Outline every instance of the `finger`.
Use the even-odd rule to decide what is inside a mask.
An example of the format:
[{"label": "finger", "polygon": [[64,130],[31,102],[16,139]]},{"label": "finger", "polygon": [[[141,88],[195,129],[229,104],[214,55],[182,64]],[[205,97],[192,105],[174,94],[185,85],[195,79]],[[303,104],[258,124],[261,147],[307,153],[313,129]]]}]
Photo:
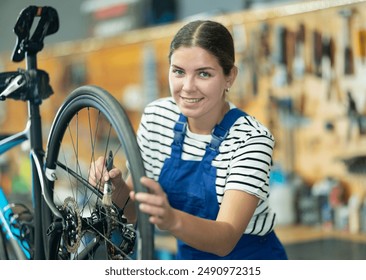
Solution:
[{"label": "finger", "polygon": [[98,159],[92,163],[92,167],[96,170],[94,171],[99,171],[99,172],[103,169],[104,169],[105,158],[101,156],[102,157],[98,157]]},{"label": "finger", "polygon": [[161,217],[155,216],[150,216],[149,218],[149,222],[156,225],[159,225],[163,223],[163,219]]},{"label": "finger", "polygon": [[132,201],[133,201],[137,200],[135,198],[135,192],[134,191],[130,191],[129,196]]},{"label": "finger", "polygon": [[153,193],[157,195],[163,194],[165,193],[161,187],[159,183],[152,179],[145,176],[141,177],[140,181],[149,191],[150,189],[150,193]]},{"label": "finger", "polygon": [[[150,215],[149,220],[152,224],[156,224],[162,222],[157,218],[159,217],[155,217]],[[146,212],[144,211],[148,211],[147,210],[144,205],[146,205],[147,204],[139,203],[139,207],[140,211],[144,212],[145,213],[150,214]],[[130,191],[129,195],[131,200],[134,201],[137,199],[135,197],[136,195],[135,191]]]},{"label": "finger", "polygon": [[139,209],[143,212],[147,214],[152,216],[163,217],[164,215],[164,209],[160,207],[149,204],[144,203],[140,203],[139,205]]},{"label": "finger", "polygon": [[94,171],[95,176],[99,182],[99,183],[104,184],[104,182],[110,179],[110,175],[106,169],[105,166],[105,157],[101,156],[93,163]]},{"label": "finger", "polygon": [[108,173],[109,177],[112,179],[113,179],[120,176],[121,174],[121,170],[117,168],[112,168]]},{"label": "finger", "polygon": [[[102,173],[104,170],[104,161],[106,160],[102,156],[98,158],[98,159],[91,163],[89,170],[89,180],[91,184],[95,186],[99,185],[99,186],[103,185],[105,180],[104,179],[102,175]],[[108,180],[108,175],[106,179]]]},{"label": "finger", "polygon": [[90,184],[92,184],[93,186],[97,186],[96,185],[98,182],[98,176],[94,170],[90,169],[89,174],[89,179],[88,179]]},{"label": "finger", "polygon": [[90,171],[90,174],[93,174],[95,178],[100,178],[101,172],[102,174],[104,159],[104,157],[99,157],[97,160],[91,163],[89,171]]},{"label": "finger", "polygon": [[135,193],[135,200],[139,202],[141,204],[146,204],[162,208],[163,207],[166,205],[165,200],[165,194],[161,195],[152,194],[148,193],[140,192],[139,193]]}]

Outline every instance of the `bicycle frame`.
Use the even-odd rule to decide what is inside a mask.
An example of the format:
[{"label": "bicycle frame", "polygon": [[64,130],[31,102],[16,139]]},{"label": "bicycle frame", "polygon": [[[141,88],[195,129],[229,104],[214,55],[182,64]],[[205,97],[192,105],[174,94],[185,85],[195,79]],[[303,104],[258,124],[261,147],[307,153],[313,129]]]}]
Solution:
[{"label": "bicycle frame", "polygon": [[[43,167],[44,161],[44,155],[42,129],[40,110],[40,106],[42,102],[38,88],[34,87],[26,100],[28,104],[28,121],[24,131],[8,136],[0,140],[0,154],[4,153],[25,141],[28,140],[30,145],[31,175],[32,173],[32,200],[34,209],[41,209],[42,203],[46,202],[54,213],[55,215],[60,216],[59,212],[49,198],[49,194],[45,192]],[[13,53],[12,60],[16,62],[21,62],[25,57],[26,67],[26,71],[37,70],[37,54],[43,47],[43,40],[45,36],[55,33],[58,29],[58,18],[55,10],[48,7],[41,9],[35,6],[30,6],[21,12],[14,29],[14,31],[18,37],[17,43]],[[7,199],[3,194],[1,202],[6,205],[2,205],[0,213],[2,226],[5,230],[6,236],[11,242],[19,259],[31,257],[24,253],[24,249],[17,239],[9,226],[6,209]],[[42,231],[37,229],[34,239],[34,259],[45,259],[45,254]],[[31,38],[29,33],[34,17],[40,17],[39,22]],[[34,228],[42,228],[42,217],[35,215],[34,220]]]},{"label": "bicycle frame", "polygon": [[[29,250],[30,246],[27,242],[22,242],[18,237],[20,232],[19,229],[12,227],[11,224],[12,209],[9,207],[9,203],[4,192],[0,186],[0,225],[2,229],[4,236],[11,246],[17,259],[30,259],[31,257]],[[24,131],[10,136],[8,136],[0,141],[0,155],[15,147],[19,145],[28,139],[28,134],[29,129],[27,127]]]},{"label": "bicycle frame", "polygon": [[31,257],[29,250],[30,246],[27,242],[22,242],[18,237],[20,230],[16,228],[11,227],[11,217],[13,213],[10,207],[9,208],[9,203],[3,190],[0,187],[0,225],[2,229],[4,236],[7,241],[11,246],[17,259],[21,260],[30,259]]},{"label": "bicycle frame", "polygon": [[[41,207],[41,202],[40,198],[42,193],[41,181],[44,182],[44,175],[37,167],[37,163],[43,166],[44,155],[42,135],[41,124],[41,119],[39,111],[39,106],[40,105],[28,100],[28,122],[24,131],[8,136],[0,141],[0,155],[19,145],[25,141],[28,140],[30,144],[31,169],[32,177],[32,199],[34,208]],[[8,205],[1,205],[2,211],[1,210],[2,222],[6,230],[6,233],[10,240],[16,240],[14,233],[11,231],[4,207]],[[35,259],[44,259],[43,249],[42,236],[39,234],[35,236],[35,251],[37,255],[34,256]],[[22,254],[19,253],[20,249],[24,252],[19,240],[17,243],[12,241],[13,246],[15,249],[18,258],[22,258]],[[28,67],[35,67],[35,60],[31,57],[27,56]],[[35,217],[35,227],[41,227],[41,221],[40,217]],[[26,259],[30,257],[29,255],[25,255]],[[5,203],[3,198],[3,203]]]},{"label": "bicycle frame", "polygon": [[[45,175],[43,169],[44,157],[43,140],[41,124],[40,107],[39,101],[35,100],[28,100],[28,121],[26,127],[23,131],[6,137],[0,140],[0,155],[28,140],[30,144],[31,174],[32,174],[32,194],[33,208],[41,209],[42,197],[44,200],[55,215],[61,218],[61,215],[52,202],[49,195],[44,186],[45,182]],[[36,255],[33,257],[36,259],[44,259],[43,237],[40,231],[36,231],[39,233],[34,236],[34,243]],[[1,220],[5,227],[7,236],[13,239],[14,235],[11,231],[9,226],[9,222],[6,218],[5,211],[1,210],[1,215],[3,216]],[[36,56],[27,54],[26,58],[27,62],[27,69],[36,69]],[[35,215],[35,227],[42,227],[42,220],[40,216]],[[21,258],[22,254],[18,254],[18,257]],[[14,245],[19,243],[19,239],[17,243],[11,243]],[[0,205],[1,206],[5,207],[7,205]],[[18,247],[15,251],[19,251]]]}]

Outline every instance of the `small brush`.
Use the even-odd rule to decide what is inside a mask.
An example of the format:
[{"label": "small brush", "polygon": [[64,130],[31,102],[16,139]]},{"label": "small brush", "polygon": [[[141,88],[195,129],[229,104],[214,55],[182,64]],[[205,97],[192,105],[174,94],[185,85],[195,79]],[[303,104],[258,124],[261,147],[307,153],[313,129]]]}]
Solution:
[{"label": "small brush", "polygon": [[[106,206],[111,206],[112,204],[112,185],[110,181],[111,180],[109,180],[104,183],[104,189],[103,193],[102,204]],[[112,169],[113,163],[113,154],[111,150],[109,153],[109,155],[106,161],[106,168],[108,172]]]}]

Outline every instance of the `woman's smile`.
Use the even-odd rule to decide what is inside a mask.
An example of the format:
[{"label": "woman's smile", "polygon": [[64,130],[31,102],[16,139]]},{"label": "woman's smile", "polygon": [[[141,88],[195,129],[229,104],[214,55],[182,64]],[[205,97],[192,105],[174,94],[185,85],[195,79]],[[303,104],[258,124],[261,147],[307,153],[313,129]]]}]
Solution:
[{"label": "woman's smile", "polygon": [[200,101],[204,99],[205,98],[193,98],[181,97],[186,103],[190,103],[191,104],[195,103],[199,103]]}]

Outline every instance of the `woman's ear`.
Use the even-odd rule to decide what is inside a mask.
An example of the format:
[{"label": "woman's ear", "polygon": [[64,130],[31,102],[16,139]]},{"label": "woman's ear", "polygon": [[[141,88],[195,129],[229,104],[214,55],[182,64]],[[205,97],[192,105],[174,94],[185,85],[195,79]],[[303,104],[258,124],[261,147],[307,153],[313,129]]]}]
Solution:
[{"label": "woman's ear", "polygon": [[234,65],[230,71],[229,75],[227,77],[227,88],[231,88],[237,76],[238,72],[238,68],[235,66]]}]

